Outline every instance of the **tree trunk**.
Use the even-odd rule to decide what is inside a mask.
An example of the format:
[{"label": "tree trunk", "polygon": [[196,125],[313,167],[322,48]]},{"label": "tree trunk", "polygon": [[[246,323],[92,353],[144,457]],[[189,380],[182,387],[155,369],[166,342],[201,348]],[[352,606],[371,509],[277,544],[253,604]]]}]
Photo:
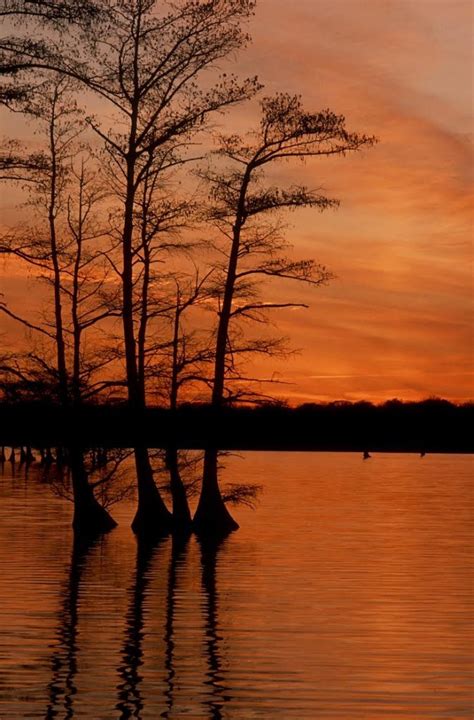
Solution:
[{"label": "tree trunk", "polygon": [[[181,532],[186,533],[190,531],[192,524],[192,520],[185,488],[179,472],[178,451],[176,447],[169,447],[166,451],[166,464],[170,477],[170,488],[172,496],[174,527],[175,532]],[[177,410],[179,386],[178,377],[178,364],[180,321],[181,310],[179,289],[178,287],[176,301],[176,310],[174,320],[172,362],[172,372],[170,394],[170,409],[174,412]]]},{"label": "tree trunk", "polygon": [[60,401],[63,407],[67,407],[69,402],[68,381],[62,310],[62,303],[61,272],[56,230],[56,219],[58,200],[58,168],[56,127],[57,119],[56,111],[58,100],[58,88],[56,87],[54,93],[49,129],[51,168],[48,213],[51,258],[53,269],[54,308],[56,351]]},{"label": "tree trunk", "polygon": [[[122,312],[128,397],[129,407],[134,411],[142,409],[145,405],[137,364],[137,345],[135,336],[133,282],[133,245],[135,181],[134,173],[136,160],[135,143],[137,120],[137,108],[135,108],[131,120],[132,124],[130,132],[127,165],[127,181],[122,238]],[[172,516],[166,507],[154,482],[152,469],[146,448],[134,448],[138,493],[138,505],[136,514],[132,523],[132,530],[143,537],[155,537],[167,534],[172,531]]]},{"label": "tree trunk", "polygon": [[150,538],[159,537],[170,533],[173,528],[173,518],[166,506],[154,482],[153,474],[147,448],[134,448],[138,490],[138,505],[136,514],[132,523],[132,528],[134,532],[144,538]]},{"label": "tree trunk", "polygon": [[220,538],[239,528],[238,524],[231,516],[222,498],[219,487],[217,474],[218,454],[217,449],[207,449],[205,452],[202,487],[198,506],[193,521],[193,527],[197,535]]},{"label": "tree trunk", "polygon": [[[244,209],[245,199],[250,177],[248,169],[241,186],[236,220],[233,229],[233,235],[232,244],[227,271],[223,302],[218,323],[215,353],[215,364],[211,405],[216,408],[220,408],[223,403],[225,380],[225,366],[228,349],[228,335],[234,294],[242,227],[244,223]],[[211,449],[205,451],[202,488],[199,503],[193,522],[196,533],[203,535],[220,536],[236,530],[239,526],[229,513],[222,498],[218,484],[217,461],[217,450]]]},{"label": "tree trunk", "polygon": [[170,477],[170,488],[172,497],[173,513],[173,529],[175,533],[186,533],[191,531],[192,524],[192,520],[185,488],[180,475],[178,457],[178,450],[174,447],[166,449],[166,464]]},{"label": "tree trunk", "polygon": [[70,447],[68,453],[72,480],[74,499],[74,507],[73,528],[75,533],[86,536],[93,536],[103,532],[107,532],[114,528],[117,524],[109,514],[105,508],[98,502],[89,483],[84,464],[83,453],[81,449]]}]

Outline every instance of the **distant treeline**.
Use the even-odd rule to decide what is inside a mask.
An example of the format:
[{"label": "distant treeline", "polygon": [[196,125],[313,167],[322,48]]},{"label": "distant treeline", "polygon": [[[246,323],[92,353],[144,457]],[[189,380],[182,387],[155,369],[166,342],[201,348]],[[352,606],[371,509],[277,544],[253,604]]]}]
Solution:
[{"label": "distant treeline", "polygon": [[0,443],[7,446],[30,445],[36,447],[71,445],[82,447],[131,447],[201,449],[207,448],[253,450],[381,451],[473,453],[474,402],[458,405],[439,399],[430,399],[420,402],[404,402],[393,400],[377,406],[367,402],[348,403],[339,401],[326,404],[304,404],[295,408],[274,404],[255,407],[234,407],[214,408],[210,405],[184,404],[174,411],[156,407],[134,412],[122,405],[85,406],[69,411],[46,403],[0,404]]}]

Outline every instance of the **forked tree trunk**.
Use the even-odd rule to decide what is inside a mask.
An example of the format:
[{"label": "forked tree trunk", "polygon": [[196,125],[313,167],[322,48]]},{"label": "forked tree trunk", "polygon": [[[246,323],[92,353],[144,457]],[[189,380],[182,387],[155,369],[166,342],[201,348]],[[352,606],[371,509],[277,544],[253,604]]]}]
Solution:
[{"label": "forked tree trunk", "polygon": [[200,499],[193,521],[194,531],[199,535],[220,538],[239,528],[238,524],[229,513],[221,495],[218,482],[218,449],[206,449],[204,459],[203,478]]},{"label": "forked tree trunk", "polygon": [[173,531],[176,533],[187,533],[191,531],[192,524],[192,520],[185,488],[180,475],[178,457],[178,450],[174,447],[166,449],[166,466],[168,470],[170,478],[170,489],[172,497],[173,519]]},{"label": "forked tree trunk", "polygon": [[134,453],[137,478],[138,496],[137,512],[132,523],[132,528],[135,533],[145,538],[159,537],[170,533],[173,528],[173,518],[166,506],[154,482],[153,473],[147,448],[135,448]]},{"label": "forked tree trunk", "polygon": [[[138,105],[135,103],[131,119],[131,125],[129,137],[129,154],[127,162],[126,194],[124,209],[124,223],[122,235],[122,258],[123,262],[122,279],[122,313],[128,397],[129,407],[135,411],[145,408],[144,388],[141,382],[137,364],[137,347],[134,322],[133,263],[134,200],[135,194],[135,146],[137,130],[137,119]],[[154,482],[152,470],[147,448],[134,448],[138,496],[138,505],[136,514],[132,523],[132,530],[143,537],[156,537],[167,534],[172,531],[172,515],[168,510]]]},{"label": "forked tree trunk", "polygon": [[[193,525],[185,488],[179,471],[178,450],[174,445],[166,449],[166,464],[170,477],[170,487],[172,498],[173,509],[174,531],[178,533],[188,533]],[[173,327],[172,356],[172,371],[170,393],[170,411],[176,412],[178,404],[179,382],[179,364],[178,359],[179,353],[180,331],[180,320],[183,307],[180,302],[180,291],[178,285],[177,292],[175,313]]]},{"label": "forked tree trunk", "polygon": [[99,533],[106,532],[114,528],[117,524],[106,510],[97,500],[94,495],[93,490],[89,483],[84,463],[83,453],[82,449],[70,447],[68,451],[72,482],[74,499],[74,507],[73,528],[76,533],[86,536],[93,536]]}]

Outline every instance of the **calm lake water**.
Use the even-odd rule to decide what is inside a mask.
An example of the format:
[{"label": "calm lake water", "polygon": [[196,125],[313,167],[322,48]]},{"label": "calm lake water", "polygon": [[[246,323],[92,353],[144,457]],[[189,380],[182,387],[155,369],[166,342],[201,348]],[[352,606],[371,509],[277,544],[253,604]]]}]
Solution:
[{"label": "calm lake water", "polygon": [[91,547],[74,547],[70,528],[71,505],[54,496],[37,468],[11,470],[8,463],[0,474],[0,719],[79,718],[94,720],[128,718],[218,719],[351,720],[472,718],[472,479],[473,456],[376,455],[366,463],[356,454],[306,453],[245,453],[245,459],[227,459],[224,480],[260,482],[265,487],[256,511],[238,507],[234,513],[242,527],[218,548],[202,547],[193,537],[185,547],[175,547],[169,539],[151,549],[139,548],[129,527],[134,508],[128,503],[112,508],[120,526]]}]

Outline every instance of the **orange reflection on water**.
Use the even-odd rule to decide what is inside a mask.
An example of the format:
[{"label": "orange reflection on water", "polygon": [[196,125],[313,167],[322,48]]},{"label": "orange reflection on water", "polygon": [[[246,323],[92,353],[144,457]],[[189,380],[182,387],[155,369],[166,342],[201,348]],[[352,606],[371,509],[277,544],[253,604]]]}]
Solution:
[{"label": "orange reflection on water", "polygon": [[236,510],[241,529],[217,547],[199,544],[194,538],[181,545],[168,539],[154,547],[138,546],[128,527],[134,508],[128,505],[113,508],[120,527],[91,546],[74,546],[69,528],[70,507],[50,495],[47,484],[32,467],[28,479],[1,477],[1,561],[0,717],[165,718],[335,718],[339,720],[395,718],[456,720],[473,716],[470,691],[472,598],[470,582],[472,525],[470,478],[473,458],[463,456],[377,455],[365,462],[355,454],[247,453],[244,460],[228,459],[224,478],[237,482],[250,479],[266,486],[257,510]]}]

